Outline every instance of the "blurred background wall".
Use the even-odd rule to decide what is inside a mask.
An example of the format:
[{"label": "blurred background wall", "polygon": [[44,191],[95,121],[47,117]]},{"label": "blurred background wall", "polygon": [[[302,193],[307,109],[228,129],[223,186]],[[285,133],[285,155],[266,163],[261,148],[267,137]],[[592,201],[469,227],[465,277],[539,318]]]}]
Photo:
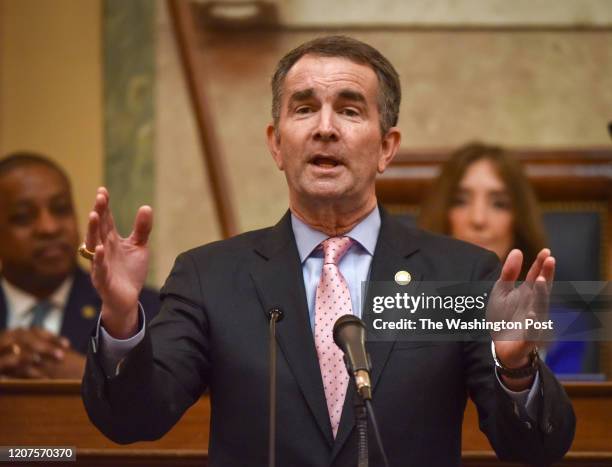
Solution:
[{"label": "blurred background wall", "polygon": [[84,228],[96,186],[102,182],[104,150],[102,127],[103,110],[102,41],[101,31],[102,25],[101,0],[0,0],[0,155],[19,150],[32,150],[48,154],[65,167],[71,177],[81,226]]},{"label": "blurred background wall", "polygon": [[[265,145],[264,128],[270,118],[269,78],[280,55],[306,39],[329,32],[344,32],[371,43],[388,56],[400,72],[404,94],[400,120],[404,149],[451,148],[474,138],[519,147],[609,147],[605,125],[612,117],[612,2],[601,0],[479,1],[443,1],[327,2],[305,1],[269,2],[272,22],[285,24],[278,32],[209,28],[200,43],[208,74],[209,108],[230,176],[226,194],[234,201],[240,231],[274,224],[287,208],[285,177],[275,169]],[[221,236],[177,49],[176,40],[165,0],[0,0],[0,153],[27,148],[49,153],[66,166],[74,181],[79,212],[83,221],[96,186],[104,180],[114,189],[114,208],[125,232],[137,204],[150,203],[155,208],[154,271],[149,282],[161,284],[179,251],[217,239]]]}]

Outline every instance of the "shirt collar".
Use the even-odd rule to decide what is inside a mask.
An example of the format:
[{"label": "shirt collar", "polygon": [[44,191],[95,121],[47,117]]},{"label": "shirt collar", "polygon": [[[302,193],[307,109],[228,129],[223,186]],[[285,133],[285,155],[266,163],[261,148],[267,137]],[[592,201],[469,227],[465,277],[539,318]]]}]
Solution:
[{"label": "shirt collar", "polygon": [[[3,277],[1,277],[0,282],[4,292],[7,306],[7,310],[11,313],[21,317],[26,315],[39,300],[35,297],[12,284]],[[55,290],[47,300],[51,303],[52,307],[63,310],[67,302],[69,293],[75,278],[71,275]]]},{"label": "shirt collar", "polygon": [[[380,210],[376,207],[361,221],[350,231],[344,234],[359,243],[364,250],[373,255],[381,225]],[[311,254],[318,245],[330,236],[313,228],[299,219],[291,212],[291,218],[292,226],[301,262],[303,263]]]}]

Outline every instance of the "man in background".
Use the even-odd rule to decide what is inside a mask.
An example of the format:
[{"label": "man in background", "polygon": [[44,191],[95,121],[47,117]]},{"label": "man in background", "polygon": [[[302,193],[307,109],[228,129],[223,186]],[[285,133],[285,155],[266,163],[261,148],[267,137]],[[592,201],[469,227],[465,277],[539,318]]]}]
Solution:
[{"label": "man in background", "polygon": [[[88,335],[95,324],[101,301],[92,285],[88,274],[78,267],[75,252],[79,243],[79,235],[69,179],[63,169],[49,159],[39,154],[22,152],[10,154],[0,160],[0,377],[51,378],[80,378],[83,372]],[[150,290],[144,290],[142,296],[148,314],[155,314],[159,308],[158,296]]]}]

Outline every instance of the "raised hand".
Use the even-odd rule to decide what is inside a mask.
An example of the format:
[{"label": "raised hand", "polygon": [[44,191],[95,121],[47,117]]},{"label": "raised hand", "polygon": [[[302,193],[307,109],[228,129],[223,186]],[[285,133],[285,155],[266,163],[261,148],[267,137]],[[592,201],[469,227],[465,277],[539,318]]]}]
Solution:
[{"label": "raised hand", "polygon": [[117,232],[109,205],[109,192],[102,186],[97,192],[94,209],[90,212],[85,244],[87,249],[95,252],[92,264],[91,279],[103,302],[102,311],[102,319],[105,329],[113,336],[119,338],[129,337],[136,332],[138,324],[138,297],[144,285],[148,270],[149,256],[148,240],[152,227],[152,209],[148,206],[141,206],[136,214],[133,230],[128,237],[123,238]]},{"label": "raised hand", "polygon": [[[541,250],[529,270],[524,282],[519,287],[515,286],[521,270],[523,259],[522,251],[514,249],[510,252],[503,266],[501,274],[492,291],[487,310],[487,319],[497,321],[501,320],[519,322],[524,325],[527,319],[532,319],[538,321],[545,321],[548,314],[548,300],[554,277],[555,267],[555,260],[549,249]],[[495,344],[497,357],[506,366],[512,368],[519,368],[528,364],[529,354],[537,344],[541,332],[532,328],[515,331],[503,331],[492,335]]]}]

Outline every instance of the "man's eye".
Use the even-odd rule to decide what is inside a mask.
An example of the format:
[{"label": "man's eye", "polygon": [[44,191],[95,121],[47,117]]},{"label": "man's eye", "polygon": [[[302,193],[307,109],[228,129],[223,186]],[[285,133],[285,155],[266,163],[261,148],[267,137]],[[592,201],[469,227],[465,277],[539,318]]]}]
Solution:
[{"label": "man's eye", "polygon": [[25,212],[17,212],[9,216],[9,222],[13,225],[24,226],[29,224],[33,221],[34,215],[33,213]]},{"label": "man's eye", "polygon": [[355,117],[359,115],[359,112],[356,110],[352,108],[345,108],[340,112],[343,114],[350,117]]},{"label": "man's eye", "polygon": [[305,106],[301,106],[297,108],[295,112],[298,114],[307,114],[311,112],[312,111],[311,107]]},{"label": "man's eye", "polygon": [[73,205],[69,202],[59,202],[51,205],[50,209],[53,214],[57,216],[69,216],[73,214]]}]

